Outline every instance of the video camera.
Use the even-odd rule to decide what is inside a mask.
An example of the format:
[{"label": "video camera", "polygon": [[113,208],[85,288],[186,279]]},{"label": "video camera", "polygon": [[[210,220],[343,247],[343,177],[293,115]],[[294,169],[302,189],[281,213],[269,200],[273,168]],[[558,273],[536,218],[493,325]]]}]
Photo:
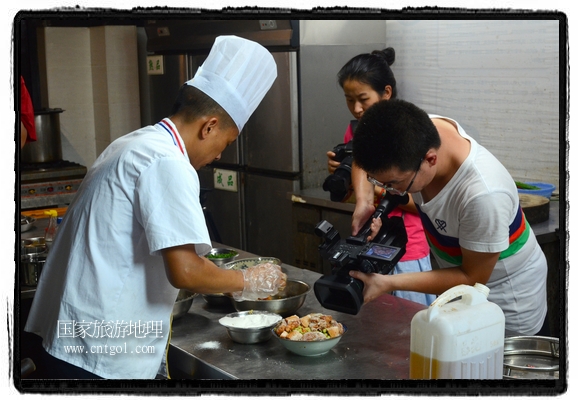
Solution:
[{"label": "video camera", "polygon": [[[321,277],[314,283],[314,292],[321,305],[326,308],[350,314],[357,314],[363,304],[363,282],[349,276],[349,271],[356,270],[367,273],[389,274],[406,251],[407,235],[402,217],[387,217],[399,205],[407,204],[409,195],[399,196],[387,193],[372,215],[366,222],[357,235],[342,239],[336,229],[328,222],[324,220],[317,224],[315,230],[316,234],[325,240],[319,247],[320,255],[330,262],[332,269],[332,274]],[[379,232],[373,240],[368,243],[367,238],[371,231],[370,226],[374,218],[381,218],[382,226]]]}]

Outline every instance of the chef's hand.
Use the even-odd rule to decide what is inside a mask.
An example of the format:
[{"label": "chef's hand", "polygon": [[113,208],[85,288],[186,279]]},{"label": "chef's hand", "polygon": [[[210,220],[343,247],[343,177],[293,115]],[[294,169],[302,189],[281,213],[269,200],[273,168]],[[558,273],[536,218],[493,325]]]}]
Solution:
[{"label": "chef's hand", "polygon": [[241,270],[244,277],[244,287],[243,291],[233,292],[233,298],[238,301],[247,300],[256,300],[261,298],[265,298],[276,295],[277,293],[285,288],[287,278],[286,274],[282,272],[280,266],[272,263],[262,263],[246,269]]},{"label": "chef's hand", "polygon": [[365,273],[355,270],[351,270],[349,273],[350,276],[363,282],[364,286],[363,291],[364,303],[367,303],[386,293],[390,292],[392,290],[388,282],[389,276],[375,273]]},{"label": "chef's hand", "polygon": [[340,162],[335,160],[334,161],[335,153],[331,151],[326,152],[328,159],[328,172],[332,175],[340,164]]}]

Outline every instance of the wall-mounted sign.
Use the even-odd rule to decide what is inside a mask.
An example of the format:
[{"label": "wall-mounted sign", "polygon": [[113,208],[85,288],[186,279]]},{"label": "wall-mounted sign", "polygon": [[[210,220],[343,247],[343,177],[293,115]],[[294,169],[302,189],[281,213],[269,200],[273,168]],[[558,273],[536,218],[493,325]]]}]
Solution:
[{"label": "wall-mounted sign", "polygon": [[164,74],[164,63],[163,56],[161,55],[156,55],[154,56],[147,56],[147,74],[150,75],[160,75]]},{"label": "wall-mounted sign", "polygon": [[214,189],[236,192],[238,191],[237,176],[237,172],[228,170],[220,169],[213,169],[214,181]]}]

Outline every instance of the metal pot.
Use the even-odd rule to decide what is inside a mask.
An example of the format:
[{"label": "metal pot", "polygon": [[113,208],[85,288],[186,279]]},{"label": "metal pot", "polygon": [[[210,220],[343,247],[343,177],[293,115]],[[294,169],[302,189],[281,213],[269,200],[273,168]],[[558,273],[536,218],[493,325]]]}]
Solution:
[{"label": "metal pot", "polygon": [[20,262],[20,281],[21,285],[28,286],[36,286],[38,282],[41,272],[46,260],[47,253],[32,253],[30,254],[22,254]]},{"label": "metal pot", "polygon": [[59,115],[65,110],[58,109],[46,109],[35,112],[35,124],[37,139],[36,141],[27,143],[21,151],[21,161],[29,163],[42,163],[62,160],[62,154]]},{"label": "metal pot", "polygon": [[534,336],[518,336],[506,338],[504,342],[504,358],[503,379],[559,379],[560,360],[559,357],[559,339],[554,337]]}]

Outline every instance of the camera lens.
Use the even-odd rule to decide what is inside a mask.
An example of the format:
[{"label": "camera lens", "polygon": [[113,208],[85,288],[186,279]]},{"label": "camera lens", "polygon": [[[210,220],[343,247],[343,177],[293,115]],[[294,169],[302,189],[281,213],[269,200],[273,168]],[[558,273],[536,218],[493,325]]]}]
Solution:
[{"label": "camera lens", "polygon": [[344,200],[350,191],[351,183],[351,171],[352,157],[348,156],[342,161],[333,174],[329,175],[323,183],[323,190],[330,192],[330,197],[332,201],[340,202]]}]

